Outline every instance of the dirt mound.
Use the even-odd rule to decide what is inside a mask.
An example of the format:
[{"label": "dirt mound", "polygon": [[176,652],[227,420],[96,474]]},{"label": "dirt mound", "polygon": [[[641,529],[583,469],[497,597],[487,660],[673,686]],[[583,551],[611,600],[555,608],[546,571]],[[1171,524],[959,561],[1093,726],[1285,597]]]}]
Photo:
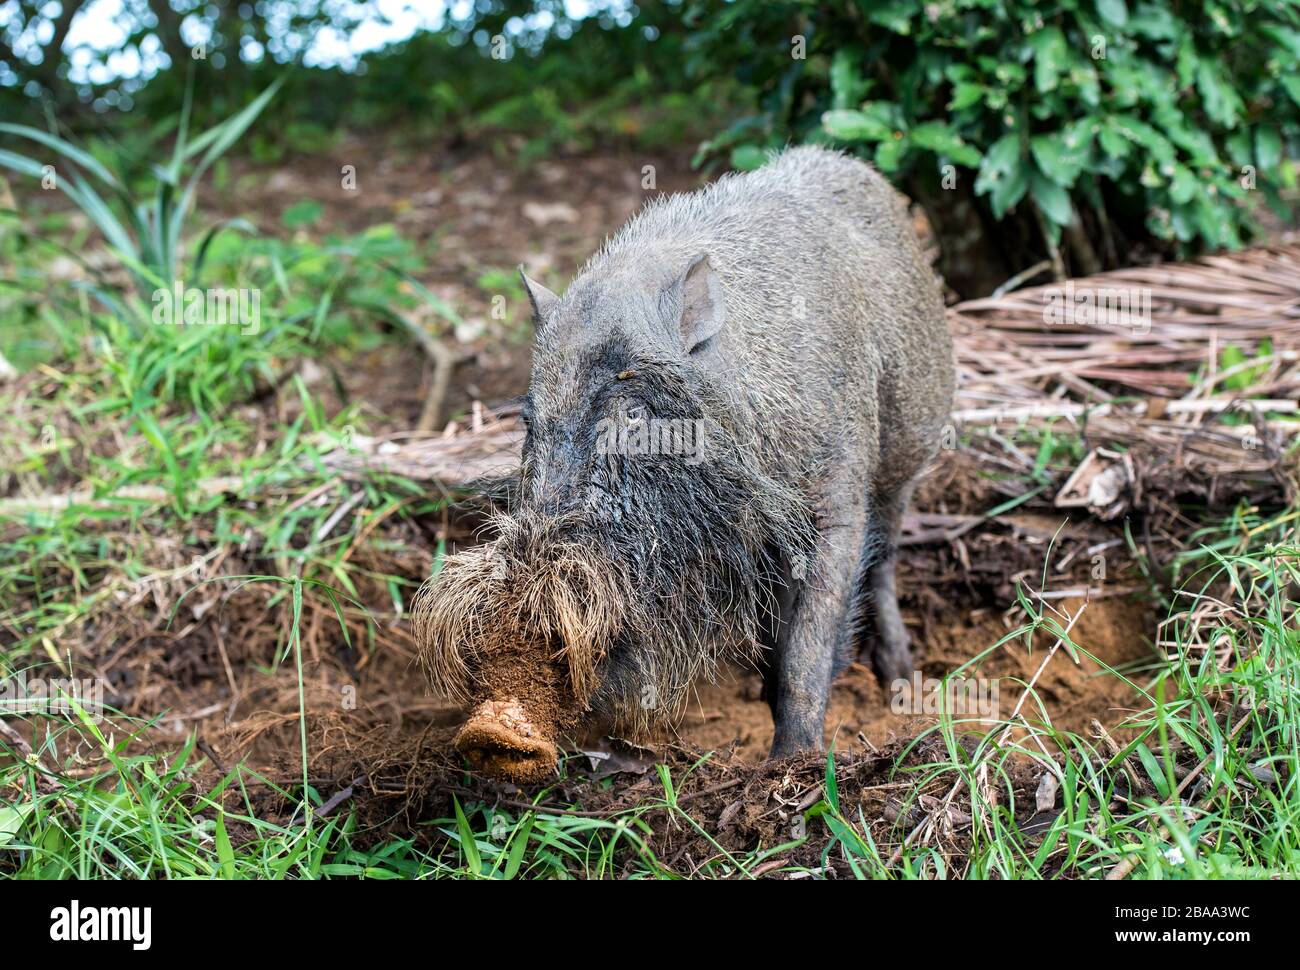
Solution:
[{"label": "dirt mound", "polygon": [[[1140,694],[1120,678],[1107,674],[1105,668],[1126,668],[1154,658],[1150,640],[1155,620],[1147,604],[1116,598],[1091,601],[1085,608],[1080,600],[1063,600],[1060,607],[1071,615],[1083,609],[1070,637],[1081,650],[1077,664],[1063,652],[1053,659],[1036,683],[1047,719],[1057,728],[1082,734],[1093,717],[1109,727],[1122,719],[1124,708],[1137,705]],[[919,706],[884,688],[869,667],[855,662],[834,684],[825,730],[827,744],[834,742],[839,750],[885,746],[898,739],[912,737],[936,723],[936,717],[914,712]],[[738,758],[761,760],[771,743],[773,729],[768,704],[760,698],[760,681],[757,674],[735,671],[730,681],[700,687],[679,728],[680,740],[707,749],[726,749],[734,744]],[[915,639],[919,647],[918,675],[922,683],[959,669],[1019,627],[1002,614],[984,610],[948,617]],[[1028,648],[1023,635],[1008,641],[959,675],[969,681],[980,679],[998,684],[997,703],[1003,717],[1010,713],[1056,638],[1041,629],[1032,637],[1033,649]],[[1032,705],[1027,705],[1031,722],[1043,720]]]},{"label": "dirt mound", "polygon": [[[1093,718],[1112,728],[1123,720],[1126,709],[1140,706],[1139,690],[1112,670],[1130,671],[1156,659],[1151,644],[1156,619],[1146,602],[1116,595],[1092,600],[1064,599],[1056,603],[1061,628],[1078,614],[1070,633],[1078,661],[1064,647],[1038,672],[1058,638],[1045,626],[1027,635],[1023,623],[997,611],[954,609],[944,616],[916,619],[917,673],[907,689],[886,690],[865,664],[852,663],[835,682],[826,723],[826,741],[842,752],[874,752],[924,732],[937,722],[935,682],[951,672],[980,689],[980,707],[968,706],[969,730],[982,733],[1018,706],[1025,683],[1035,682],[1035,696],[1023,706],[1026,721],[1084,734]],[[466,715],[462,707],[427,696],[422,675],[407,659],[373,654],[351,680],[332,657],[304,663],[308,719],[318,738],[310,747],[314,762],[338,779],[352,769],[363,773],[367,757],[380,772],[391,762],[462,764],[449,742]],[[722,751],[738,763],[762,761],[772,740],[772,719],[756,672],[734,668],[719,684],[700,683],[678,726],[658,739],[656,754],[678,747],[696,751]],[[283,750],[293,753],[287,764],[297,765],[298,705],[294,670],[284,669],[277,673],[245,671],[240,676],[248,686],[229,721],[212,714],[199,720],[225,762],[248,756],[253,765],[275,770]],[[598,736],[569,737],[570,752],[600,746]],[[343,768],[330,759],[341,752],[355,768]],[[342,700],[349,695],[361,702],[350,709]]]},{"label": "dirt mound", "polygon": [[[852,875],[847,857],[818,839],[803,840],[810,817],[831,812],[865,826],[886,855],[923,827],[927,843],[953,861],[963,857],[980,823],[953,763],[967,763],[984,723],[955,739],[965,752],[954,752],[936,730],[933,715],[898,713],[870,670],[855,663],[835,683],[826,736],[834,745],[832,784],[824,754],[764,761],[773,730],[755,674],[737,671],[727,683],[703,685],[673,738],[641,750],[607,738],[571,739],[557,773],[543,785],[516,786],[471,773],[451,745],[464,712],[424,696],[420,672],[377,655],[357,671],[357,698],[366,700],[351,710],[339,705],[337,676],[328,660],[306,665],[309,780],[322,799],[320,814],[352,813],[359,845],[411,838],[433,850],[445,837],[427,821],[454,817],[456,806],[510,820],[530,811],[595,820],[634,819],[656,864],[676,874],[736,875],[740,858],[751,859],[748,875],[759,877],[790,867],[803,867],[827,877]],[[998,643],[1017,627],[1000,613],[955,608],[941,618],[917,619],[918,678],[937,678],[988,651],[983,660],[961,672],[1000,684],[996,716],[1008,717],[1019,702],[1022,683],[1033,682],[1044,711],[1030,700],[1023,711],[1031,724],[1048,718],[1057,729],[1086,733],[1093,717],[1114,728],[1138,694],[1105,667],[1131,667],[1153,658],[1148,639],[1155,618],[1144,603],[1112,597],[1058,603],[1078,652],[1078,664],[1047,629]],[[294,794],[302,777],[297,696],[287,669],[257,696],[275,705],[222,728],[209,719],[213,778],[235,758],[244,758],[272,783],[243,785],[260,817],[289,819],[301,810]],[[1023,755],[1002,753],[982,796],[1006,807],[1030,839],[1040,828],[1034,798],[1043,768]],[[661,771],[672,780],[669,799]]]}]

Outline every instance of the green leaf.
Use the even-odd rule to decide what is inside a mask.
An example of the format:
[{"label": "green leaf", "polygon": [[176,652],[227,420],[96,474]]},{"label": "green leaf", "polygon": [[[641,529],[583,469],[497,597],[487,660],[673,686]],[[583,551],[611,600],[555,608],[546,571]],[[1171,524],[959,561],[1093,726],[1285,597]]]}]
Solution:
[{"label": "green leaf", "polygon": [[27,820],[34,810],[36,806],[35,802],[26,802],[7,806],[0,806],[0,848],[4,847],[16,838]]},{"label": "green leaf", "polygon": [[475,834],[468,821],[462,809],[458,799],[453,796],[453,803],[456,820],[459,844],[464,857],[466,866],[474,876],[482,875],[482,862]]},{"label": "green leaf", "polygon": [[1097,108],[1101,101],[1101,92],[1098,74],[1097,70],[1089,63],[1080,63],[1072,67],[1069,73],[1069,80],[1078,89],[1080,99],[1090,108]]},{"label": "green leaf", "polygon": [[1028,167],[1022,159],[1020,137],[1015,133],[1009,133],[993,144],[985,154],[975,185],[977,195],[987,195],[995,217],[1000,218],[1023,197],[1028,188]]},{"label": "green leaf", "polygon": [[221,879],[231,880],[235,878],[235,857],[224,820],[224,812],[218,811],[216,821],[214,835]]},{"label": "green leaf", "polygon": [[871,3],[862,5],[870,22],[886,28],[894,33],[906,36],[911,33],[913,18],[917,12],[917,4],[911,0],[872,0]]},{"label": "green leaf", "polygon": [[1001,218],[1022,199],[1028,189],[1028,167],[1022,164],[1017,166],[1004,179],[1000,181],[991,194],[990,202],[996,217]]},{"label": "green leaf", "polygon": [[1031,180],[1030,193],[1035,202],[1047,218],[1055,225],[1063,227],[1070,223],[1073,213],[1069,193],[1057,183],[1036,172]]},{"label": "green leaf", "polygon": [[1193,211],[1190,205],[1175,207],[1170,214],[1170,221],[1168,227],[1163,226],[1153,215],[1148,217],[1147,226],[1154,235],[1160,238],[1169,238],[1171,231],[1175,238],[1182,242],[1190,242],[1195,236],[1196,232],[1193,222]]},{"label": "green leaf", "polygon": [[[1221,379],[1225,388],[1235,392],[1246,392],[1259,381],[1268,370],[1268,363],[1264,362],[1253,367],[1248,367]],[[1229,344],[1220,352],[1219,369],[1223,371],[1241,365],[1254,358],[1236,345]],[[1266,356],[1271,353],[1271,346],[1260,345],[1257,356]]]},{"label": "green leaf", "polygon": [[835,813],[840,813],[839,800],[839,791],[834,758],[834,746],[827,752],[826,761],[826,801]]},{"label": "green leaf", "polygon": [[1161,165],[1174,163],[1176,156],[1176,152],[1172,143],[1149,124],[1129,114],[1112,116],[1111,124],[1119,135],[1147,149],[1155,162]]},{"label": "green leaf", "polygon": [[1118,129],[1107,123],[1099,133],[1098,140],[1104,152],[1110,157],[1116,159],[1124,159],[1130,154],[1132,146],[1131,140],[1125,137]]},{"label": "green leaf", "polygon": [[[1236,345],[1229,344],[1221,350],[1219,366],[1221,370],[1226,370],[1241,364],[1247,360],[1245,353]],[[1239,373],[1224,379],[1223,383],[1231,389],[1241,389],[1241,378],[1243,374]]]},{"label": "green leaf", "polygon": [[954,88],[952,97],[947,106],[952,111],[961,110],[980,102],[986,95],[987,89],[981,84],[967,83],[957,84]]},{"label": "green leaf", "polygon": [[1088,145],[1079,143],[1077,136],[1072,133],[1059,132],[1049,135],[1034,136],[1030,141],[1031,153],[1040,170],[1049,178],[1066,188],[1072,186],[1086,165]]},{"label": "green leaf", "polygon": [[1097,5],[1098,12],[1103,19],[1115,27],[1124,27],[1128,20],[1128,10],[1124,0],[1098,0]]},{"label": "green leaf", "polygon": [[1257,163],[1261,169],[1273,169],[1280,165],[1282,158],[1282,140],[1277,128],[1269,126],[1261,126],[1255,133],[1255,154]]},{"label": "green leaf", "polygon": [[22,174],[37,178],[42,178],[44,174],[44,168],[40,162],[6,150],[0,150],[0,164]]},{"label": "green leaf", "polygon": [[738,171],[752,171],[761,167],[767,160],[767,154],[765,150],[756,145],[742,145],[734,148],[730,154],[730,163],[732,168]]},{"label": "green leaf", "polygon": [[1161,799],[1169,798],[1168,781],[1166,775],[1159,761],[1146,745],[1140,744],[1133,748],[1148,777],[1156,788]]},{"label": "green leaf", "polygon": [[1177,80],[1180,88],[1188,87],[1193,84],[1199,59],[1192,33],[1188,32],[1183,38],[1178,49],[1176,63]]},{"label": "green leaf", "polygon": [[878,118],[870,116],[862,111],[853,109],[828,110],[822,117],[823,127],[832,137],[842,141],[879,141],[893,137],[893,129]]},{"label": "green leaf", "polygon": [[909,137],[914,145],[934,152],[966,167],[975,167],[980,164],[981,155],[975,148],[965,143],[951,126],[942,122],[932,121],[917,126],[909,131]]},{"label": "green leaf", "polygon": [[1028,76],[1026,69],[1020,64],[1010,61],[998,61],[991,59],[992,63],[990,68],[998,82],[1005,87],[1014,89],[1023,86]]},{"label": "green leaf", "polygon": [[1290,74],[1281,78],[1280,81],[1284,89],[1297,106],[1300,106],[1300,74]]},{"label": "green leaf", "polygon": [[1159,106],[1150,114],[1158,129],[1163,131],[1173,143],[1179,147],[1188,157],[1188,161],[1195,166],[1218,168],[1221,164],[1216,144],[1210,133],[1199,127],[1194,129],[1187,125],[1188,118],[1183,112],[1171,104]]},{"label": "green leaf", "polygon": [[898,170],[909,146],[907,137],[885,139],[878,143],[874,159],[876,166],[886,173],[891,173]]},{"label": "green leaf", "polygon": [[992,145],[986,153],[981,168],[982,173],[995,174],[1001,174],[1010,171],[1020,159],[1020,141],[1018,135],[1013,133],[1004,136]]},{"label": "green leaf", "polygon": [[1181,205],[1190,201],[1194,196],[1199,185],[1195,175],[1185,166],[1177,164],[1169,187],[1170,197],[1177,203]]},{"label": "green leaf", "polygon": [[[1170,10],[1151,4],[1145,4],[1130,18],[1129,29],[1133,34],[1155,40],[1175,40],[1183,30],[1182,24]],[[1127,9],[1124,14],[1127,18]]]},{"label": "green leaf", "polygon": [[88,153],[78,148],[65,140],[35,128],[8,123],[0,123],[0,133],[7,133],[17,135],[39,143],[63,156],[112,188],[121,188],[119,181],[105,166]]},{"label": "green leaf", "polygon": [[1064,35],[1057,26],[1049,26],[1029,36],[1029,42],[1034,52],[1034,71],[1035,87],[1039,93],[1043,93],[1053,90],[1057,85],[1058,79],[1068,66],[1069,52]]},{"label": "green leaf", "polygon": [[1300,31],[1284,26],[1274,24],[1264,26],[1261,32],[1273,39],[1277,44],[1285,48],[1292,58],[1300,59]]},{"label": "green leaf", "polygon": [[1196,86],[1202,97],[1205,110],[1210,119],[1227,128],[1235,127],[1238,117],[1244,111],[1244,105],[1240,97],[1224,77],[1222,70],[1214,61],[1203,59],[1197,64],[1196,79]]},{"label": "green leaf", "polygon": [[843,47],[836,51],[831,64],[830,77],[833,105],[835,109],[847,109],[859,103],[867,93],[871,83],[862,78],[860,66],[863,58],[862,52],[854,47]]},{"label": "green leaf", "polygon": [[508,880],[514,879],[521,868],[523,857],[529,842],[530,835],[536,816],[530,813],[527,818],[514,832],[511,838],[511,844],[503,874],[504,878]]}]

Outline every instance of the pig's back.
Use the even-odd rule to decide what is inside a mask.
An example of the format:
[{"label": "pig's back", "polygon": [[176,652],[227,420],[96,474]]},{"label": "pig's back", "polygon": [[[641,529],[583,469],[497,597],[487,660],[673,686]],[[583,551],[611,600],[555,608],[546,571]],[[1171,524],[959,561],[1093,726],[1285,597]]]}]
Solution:
[{"label": "pig's back", "polygon": [[723,281],[728,319],[718,350],[704,362],[746,402],[756,443],[772,465],[787,475],[811,474],[825,462],[854,456],[870,463],[866,471],[876,488],[888,495],[932,457],[951,406],[953,379],[951,345],[936,278],[923,258],[902,197],[877,172],[855,158],[813,147],[788,150],[754,173],[726,178],[700,192],[673,200],[686,203],[661,227],[689,252],[707,252]]}]

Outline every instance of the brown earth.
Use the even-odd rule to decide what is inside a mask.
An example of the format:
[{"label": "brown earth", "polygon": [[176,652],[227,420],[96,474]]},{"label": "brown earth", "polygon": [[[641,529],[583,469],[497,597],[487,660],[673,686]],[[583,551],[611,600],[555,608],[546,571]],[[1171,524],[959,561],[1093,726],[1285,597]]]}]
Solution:
[{"label": "brown earth", "polygon": [[[1111,727],[1124,718],[1124,710],[1140,706],[1140,692],[1104,668],[1127,668],[1153,660],[1150,638],[1155,626],[1149,606],[1122,598],[1093,599],[1085,608],[1082,600],[1063,600],[1059,606],[1071,615],[1083,609],[1070,637],[1079,649],[1077,664],[1064,650],[1057,653],[1036,683],[1044,711],[1036,714],[1034,703],[1025,705],[1030,722],[1049,722],[1058,729],[1084,734],[1094,718]],[[770,745],[774,729],[767,703],[760,699],[761,686],[757,674],[734,670],[729,681],[699,688],[677,732],[680,742],[706,749],[723,749],[734,744],[738,758],[761,761]],[[878,748],[903,738],[911,738],[936,724],[935,716],[894,712],[908,709],[880,684],[869,665],[854,662],[834,683],[825,730],[826,742],[842,750],[865,746]],[[1023,625],[995,611],[959,611],[934,622],[923,638],[919,637],[918,677],[933,680],[957,670]],[[979,678],[998,681],[997,709],[1008,715],[1056,639],[1041,629],[1033,638],[1033,651],[1027,649],[1024,636],[1016,636],[958,675],[967,680]],[[984,711],[974,702],[968,708],[975,730]],[[997,718],[984,722],[985,731]]]},{"label": "brown earth", "polygon": [[[248,590],[187,599],[185,608],[213,622],[182,628],[183,636],[151,634],[87,660],[108,671],[119,695],[112,700],[127,713],[141,715],[169,709],[163,724],[194,726],[223,753],[223,763],[248,755],[253,765],[274,766],[282,745],[296,751],[298,698],[293,665],[274,661],[283,651],[277,622],[265,612],[264,593]],[[373,738],[379,762],[392,752],[399,735],[439,733],[446,741],[465,715],[461,707],[429,697],[405,621],[378,621],[368,642],[363,617],[350,616],[352,648],[344,644],[329,602],[305,598],[303,663],[308,717],[350,749]],[[1078,613],[1070,638],[1079,651],[1077,664],[1065,648],[1059,649],[1036,680],[1037,702],[1025,706],[1029,722],[1050,721],[1056,728],[1085,734],[1093,718],[1113,727],[1141,700],[1136,689],[1103,667],[1117,668],[1141,683],[1140,667],[1157,659],[1152,648],[1156,617],[1142,600],[1110,591],[1087,602],[1075,597],[1050,602],[1045,611],[1063,627]],[[1026,646],[1025,616],[1017,606],[1001,610],[975,606],[958,584],[941,579],[931,588],[914,567],[905,569],[904,607],[917,653],[917,677],[934,679],[968,665],[958,676],[998,683],[998,711],[1005,718],[1017,705],[1023,683],[1031,680],[1057,639],[1047,628],[1037,630]],[[730,749],[740,761],[760,761],[772,739],[771,717],[755,672],[735,668],[717,684],[699,683],[679,725],[659,740],[708,751]],[[932,726],[935,718],[892,711],[902,699],[883,689],[867,664],[853,663],[836,679],[825,734],[842,751],[883,746]],[[432,555],[422,538],[405,531],[389,538],[406,541],[407,570]],[[918,549],[905,554],[905,566],[925,561]],[[571,738],[570,749],[597,742],[595,738]],[[388,560],[376,569],[404,568]]]},{"label": "brown earth", "polygon": [[[452,798],[510,813],[522,810],[541,792],[548,811],[595,817],[634,811],[652,828],[651,844],[657,858],[683,874],[717,863],[716,844],[733,853],[797,839],[804,810],[826,796],[825,755],[764,761],[773,726],[755,674],[737,671],[721,685],[702,684],[678,728],[653,745],[633,746],[604,736],[569,737],[559,769],[543,783],[495,782],[470,772],[451,744],[466,712],[426,696],[422,676],[406,655],[386,645],[355,662],[351,675],[336,655],[305,663],[310,779],[331,813],[341,806],[358,814],[358,838],[368,842],[394,835],[438,840],[424,822],[453,815]],[[997,715],[1007,719],[1018,706],[1021,683],[1033,681],[1037,697],[1023,708],[1027,723],[1075,733],[1095,745],[1094,717],[1119,736],[1126,711],[1139,705],[1139,692],[1102,666],[1131,669],[1153,661],[1154,615],[1141,601],[1105,596],[1058,603],[1068,616],[1079,615],[1070,635],[1080,652],[1078,664],[1045,628],[1035,632],[1031,653],[1020,635],[1008,640],[963,676],[1000,678]],[[835,683],[826,735],[833,745],[842,812],[854,819],[860,809],[881,846],[893,845],[951,797],[954,775],[938,768],[951,763],[954,754],[936,731],[933,716],[893,713],[888,695],[866,667],[854,664]],[[219,771],[239,760],[291,793],[301,777],[297,687],[291,668],[270,674],[245,661],[234,675],[247,691],[235,706],[191,722]],[[956,593],[950,607],[935,613],[910,594],[904,611],[914,626],[921,677],[938,677],[967,663],[1022,625],[1017,617],[960,604]],[[1036,812],[1034,792],[1043,769],[1027,757],[999,751],[993,784],[1028,835],[1051,819]],[[952,822],[934,837],[945,853],[960,857],[969,834],[968,795],[963,787],[944,817]],[[651,808],[664,798],[655,762],[668,766],[680,807],[705,826],[707,837],[675,822],[665,810]],[[251,783],[259,814],[285,818],[296,811],[296,802]],[[811,841],[780,856],[783,863],[818,868],[820,842]],[[957,739],[968,751],[992,723],[973,722]],[[340,703],[341,689],[355,684],[356,709]],[[826,863],[847,875],[838,854]]]}]

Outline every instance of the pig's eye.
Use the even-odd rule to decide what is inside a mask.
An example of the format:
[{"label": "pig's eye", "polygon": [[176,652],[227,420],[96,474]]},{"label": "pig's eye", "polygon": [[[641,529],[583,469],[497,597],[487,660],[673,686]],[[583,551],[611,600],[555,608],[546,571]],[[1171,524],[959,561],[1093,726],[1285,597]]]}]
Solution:
[{"label": "pig's eye", "polygon": [[643,420],[645,413],[645,409],[638,405],[631,405],[624,410],[626,422],[630,425],[636,424]]}]

